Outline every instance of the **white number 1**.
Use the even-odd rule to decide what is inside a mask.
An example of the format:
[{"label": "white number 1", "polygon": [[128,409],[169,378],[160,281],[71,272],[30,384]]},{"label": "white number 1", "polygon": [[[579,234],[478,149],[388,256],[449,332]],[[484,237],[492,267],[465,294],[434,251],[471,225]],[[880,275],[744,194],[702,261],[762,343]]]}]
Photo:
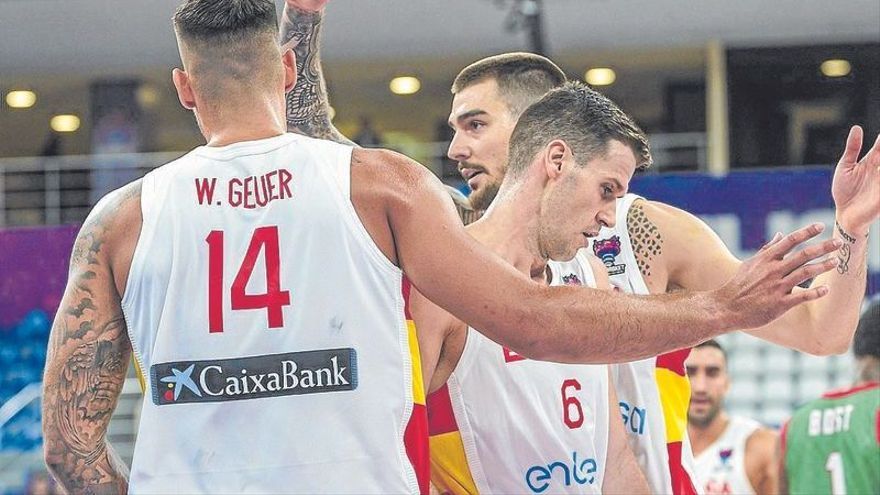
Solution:
[{"label": "white number 1", "polygon": [[832,452],[829,456],[826,462],[825,469],[830,473],[831,479],[831,491],[832,495],[847,495],[843,461],[842,455],[838,452]]}]

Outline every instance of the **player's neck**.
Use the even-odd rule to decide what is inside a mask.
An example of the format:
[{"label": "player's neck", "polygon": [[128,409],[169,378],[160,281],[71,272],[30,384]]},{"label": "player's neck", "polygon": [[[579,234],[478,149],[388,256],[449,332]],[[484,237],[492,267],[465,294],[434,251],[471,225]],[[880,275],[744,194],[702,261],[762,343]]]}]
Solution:
[{"label": "player's neck", "polygon": [[730,420],[726,412],[720,411],[712,421],[707,425],[703,427],[690,422],[688,425],[688,432],[690,441],[694,455],[698,455],[721,437],[729,424]]},{"label": "player's neck", "polygon": [[482,218],[468,227],[469,233],[486,246],[490,248],[518,270],[532,277],[537,273],[542,276],[547,262],[540,254],[536,237],[538,212],[526,205],[537,204],[537,201],[528,201],[525,197],[528,191],[520,190],[516,192],[508,191],[505,195],[500,192]]},{"label": "player's neck", "polygon": [[200,114],[200,122],[207,146],[214,147],[224,146],[240,142],[261,140],[281,135],[286,132],[286,122],[283,114],[279,115],[276,106],[266,100],[250,100],[247,104],[234,107],[225,107],[219,112],[205,112]]}]

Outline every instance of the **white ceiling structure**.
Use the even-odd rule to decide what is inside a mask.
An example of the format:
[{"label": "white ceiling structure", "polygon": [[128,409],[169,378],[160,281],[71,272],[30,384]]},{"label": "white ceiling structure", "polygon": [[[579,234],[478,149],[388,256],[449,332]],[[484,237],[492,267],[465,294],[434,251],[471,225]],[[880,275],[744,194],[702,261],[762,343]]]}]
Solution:
[{"label": "white ceiling structure", "polygon": [[[737,46],[755,46],[880,41],[880,0],[544,0],[546,38],[550,52],[656,46],[698,45],[715,38]],[[0,76],[41,73],[100,72],[122,72],[145,66],[170,66],[178,62],[170,18],[179,0],[0,0]],[[510,1],[498,0],[331,0],[327,13],[324,54],[328,61],[417,57],[478,56],[488,53],[527,48],[524,34],[506,32],[503,26]]]}]

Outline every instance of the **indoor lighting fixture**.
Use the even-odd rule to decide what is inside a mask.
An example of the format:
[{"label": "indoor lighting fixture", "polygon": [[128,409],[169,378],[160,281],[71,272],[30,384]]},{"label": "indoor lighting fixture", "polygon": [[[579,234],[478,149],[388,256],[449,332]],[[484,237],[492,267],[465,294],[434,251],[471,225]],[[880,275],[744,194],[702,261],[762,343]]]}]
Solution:
[{"label": "indoor lighting fixture", "polygon": [[64,133],[74,132],[78,130],[80,126],[80,119],[78,116],[70,114],[63,114],[61,115],[56,115],[51,119],[50,124],[51,127],[55,132]]},{"label": "indoor lighting fixture", "polygon": [[14,108],[30,108],[36,103],[36,95],[34,92],[26,90],[15,90],[9,92],[6,96],[6,102],[9,107]]},{"label": "indoor lighting fixture", "polygon": [[829,59],[822,62],[820,69],[823,75],[834,78],[837,77],[843,77],[849,75],[851,71],[851,65],[849,61],[842,59]]},{"label": "indoor lighting fixture", "polygon": [[412,76],[402,76],[400,77],[396,77],[390,81],[389,88],[394,94],[401,95],[410,95],[419,91],[421,86],[419,79]]},{"label": "indoor lighting fixture", "polygon": [[585,81],[592,86],[605,86],[613,84],[616,79],[616,74],[614,70],[610,68],[593,68],[586,71],[585,76]]}]

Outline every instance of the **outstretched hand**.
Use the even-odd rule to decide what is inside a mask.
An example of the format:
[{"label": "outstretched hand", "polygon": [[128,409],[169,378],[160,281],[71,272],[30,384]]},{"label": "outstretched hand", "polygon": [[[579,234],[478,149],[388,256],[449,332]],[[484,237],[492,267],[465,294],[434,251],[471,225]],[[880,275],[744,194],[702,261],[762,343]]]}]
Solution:
[{"label": "outstretched hand", "polygon": [[311,12],[317,12],[322,10],[327,4],[328,0],[286,0],[286,4],[288,8],[294,8],[302,11]]},{"label": "outstretched hand", "polygon": [[832,184],[832,195],[835,202],[837,219],[843,229],[854,235],[862,235],[866,233],[870,224],[880,216],[880,136],[879,134],[872,147],[862,159],[858,160],[863,142],[863,129],[854,125],[849,132],[844,153],[837,165]]},{"label": "outstretched hand", "polygon": [[715,292],[729,312],[729,316],[743,329],[754,328],[765,325],[796,305],[823,297],[829,291],[825,285],[804,290],[793,291],[794,287],[834,268],[837,264],[836,258],[823,258],[841,247],[840,239],[832,239],[792,252],[796,248],[825,231],[823,224],[814,224],[782,237],[778,236],[751,258],[745,261],[731,280]]}]

